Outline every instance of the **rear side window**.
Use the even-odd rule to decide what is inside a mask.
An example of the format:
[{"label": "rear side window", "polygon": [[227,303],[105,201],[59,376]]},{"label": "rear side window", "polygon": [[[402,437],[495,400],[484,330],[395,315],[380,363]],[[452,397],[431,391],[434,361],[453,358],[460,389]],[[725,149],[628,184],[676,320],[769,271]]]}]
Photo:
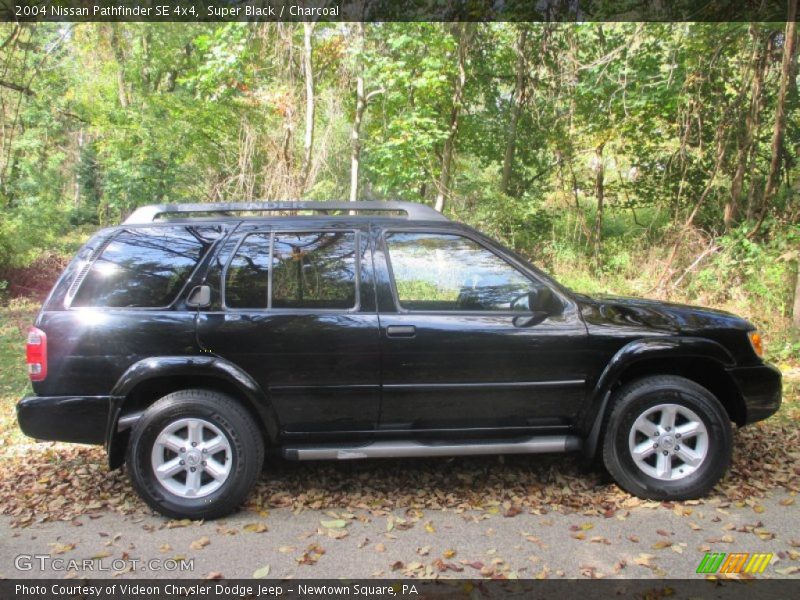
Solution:
[{"label": "rear side window", "polygon": [[269,266],[270,234],[249,234],[242,242],[228,266],[225,293],[225,301],[227,306],[233,308],[266,308],[268,300],[268,288]]},{"label": "rear side window", "polygon": [[123,230],[112,238],[92,265],[84,277],[71,303],[72,307],[158,308],[171,305],[197,265],[220,233],[218,227],[185,227],[160,227]]},{"label": "rear side window", "polygon": [[271,239],[269,234],[249,234],[242,242],[227,268],[225,282],[225,305],[230,308],[338,309],[345,310],[356,307],[356,285],[358,262],[356,255],[356,236],[354,232],[330,232],[276,232]]},{"label": "rear side window", "polygon": [[310,308],[349,309],[355,307],[356,287],[356,255],[355,234],[351,232],[320,232],[316,233],[275,233],[273,253],[274,259],[272,286],[272,308]]}]

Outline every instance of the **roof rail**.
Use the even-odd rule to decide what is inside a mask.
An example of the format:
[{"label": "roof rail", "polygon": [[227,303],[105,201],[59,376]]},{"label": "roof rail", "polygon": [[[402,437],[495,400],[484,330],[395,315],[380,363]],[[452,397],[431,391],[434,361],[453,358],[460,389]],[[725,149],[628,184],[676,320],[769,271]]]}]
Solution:
[{"label": "roof rail", "polygon": [[180,215],[194,213],[220,213],[253,211],[258,212],[299,210],[322,211],[334,210],[343,211],[389,211],[404,212],[408,219],[423,220],[448,220],[445,216],[431,207],[419,203],[403,201],[365,201],[349,202],[337,201],[321,202],[299,201],[283,201],[279,202],[200,203],[148,205],[138,208],[125,220],[124,224],[141,224],[155,222],[160,215]]}]

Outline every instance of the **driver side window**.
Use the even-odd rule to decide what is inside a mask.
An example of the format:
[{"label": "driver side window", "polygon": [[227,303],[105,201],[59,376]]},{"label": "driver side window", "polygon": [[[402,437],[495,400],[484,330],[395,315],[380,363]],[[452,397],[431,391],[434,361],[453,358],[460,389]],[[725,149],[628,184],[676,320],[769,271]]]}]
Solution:
[{"label": "driver side window", "polygon": [[528,294],[539,286],[502,259],[470,239],[459,235],[434,233],[393,232],[386,235],[386,243],[400,306],[407,310],[482,311],[528,311]]}]

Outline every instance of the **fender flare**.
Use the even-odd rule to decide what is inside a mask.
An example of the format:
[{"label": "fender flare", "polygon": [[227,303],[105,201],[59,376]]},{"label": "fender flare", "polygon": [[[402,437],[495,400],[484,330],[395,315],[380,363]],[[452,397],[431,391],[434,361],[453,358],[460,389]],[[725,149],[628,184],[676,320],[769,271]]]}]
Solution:
[{"label": "fender flare", "polygon": [[105,446],[109,454],[109,462],[112,467],[121,465],[114,443],[118,433],[118,426],[124,401],[137,386],[155,378],[174,376],[195,376],[214,377],[236,388],[242,397],[257,415],[270,440],[278,439],[279,423],[275,410],[261,386],[247,373],[231,362],[215,355],[201,356],[185,356],[150,357],[132,364],[120,378],[111,393],[111,403],[105,438]]},{"label": "fender flare", "polygon": [[609,407],[614,387],[625,370],[633,364],[646,360],[665,358],[700,358],[713,361],[723,368],[735,366],[735,360],[729,351],[719,343],[707,338],[668,336],[638,339],[630,342],[621,348],[609,361],[590,394],[584,409],[576,420],[576,427],[586,435],[583,451],[585,460],[589,462],[593,461],[596,455],[604,420]]}]

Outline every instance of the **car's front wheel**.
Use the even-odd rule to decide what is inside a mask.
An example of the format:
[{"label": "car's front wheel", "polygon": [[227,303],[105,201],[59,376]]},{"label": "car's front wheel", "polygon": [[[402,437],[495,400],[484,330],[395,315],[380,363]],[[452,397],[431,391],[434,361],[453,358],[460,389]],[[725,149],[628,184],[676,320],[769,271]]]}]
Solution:
[{"label": "car's front wheel", "polygon": [[608,421],[603,444],[603,457],[606,468],[620,487],[639,497],[663,500],[693,499],[705,495],[722,476],[730,463],[732,450],[732,436],[729,416],[716,397],[703,387],[687,379],[676,376],[653,376],[634,381],[622,387],[616,394],[612,412]]},{"label": "car's front wheel", "polygon": [[134,487],[149,506],[168,517],[199,519],[221,517],[237,509],[253,486],[261,470],[264,458],[264,444],[257,426],[244,408],[228,395],[206,390],[184,390],[165,396],[148,408],[133,430],[128,450],[127,468]]}]

